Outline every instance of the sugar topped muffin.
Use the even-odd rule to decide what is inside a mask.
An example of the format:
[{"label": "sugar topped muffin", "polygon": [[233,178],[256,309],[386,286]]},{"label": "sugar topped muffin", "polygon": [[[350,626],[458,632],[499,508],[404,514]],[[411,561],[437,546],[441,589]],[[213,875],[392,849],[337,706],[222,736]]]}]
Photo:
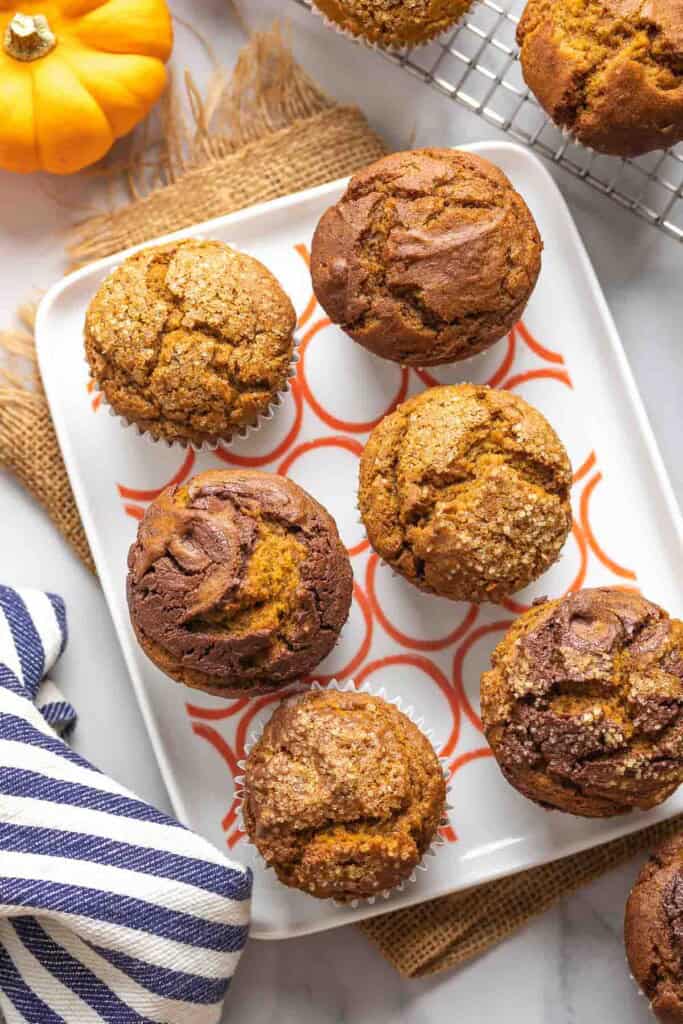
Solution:
[{"label": "sugar topped muffin", "polygon": [[286,386],[292,359],[296,318],[293,306],[275,278],[260,262],[219,242],[189,239],[144,249],[129,257],[106,278],[88,307],[85,328],[85,349],[94,382],[114,411],[155,439],[199,444],[227,440],[244,426],[255,424]]},{"label": "sugar topped muffin", "polygon": [[411,46],[434,38],[453,25],[469,8],[472,0],[314,0],[315,6],[333,23],[352,35],[361,37],[374,44],[386,47],[398,47]]},{"label": "sugar topped muffin", "polygon": [[217,470],[200,473],[184,486],[167,488],[147,509],[129,554],[128,601],[132,625],[145,654],[170,678],[218,696],[241,696],[270,691],[306,676],[327,656],[335,645],[350,608],[353,582],[349,558],[340,540],[334,520],[321,505],[292,481],[274,474],[242,470]]},{"label": "sugar topped muffin", "polygon": [[664,1024],[683,1024],[683,831],[658,847],[641,871],[628,899],[625,916],[625,941],[628,960],[633,975],[648,999],[654,1016]]},{"label": "sugar topped muffin", "polygon": [[243,816],[249,837],[282,882],[317,897],[344,900],[369,897],[392,888],[410,876],[432,842],[445,813],[445,784],[440,763],[427,737],[396,706],[366,692],[314,691],[288,699],[277,709],[245,761]]},{"label": "sugar topped muffin", "polygon": [[404,402],[374,429],[361,456],[359,506],[371,546],[394,569],[423,590],[456,600],[495,602],[529,584],[556,561],[572,523],[569,495],[572,468],[561,441],[541,414],[518,396],[478,384],[434,387]]},{"label": "sugar topped muffin", "polygon": [[608,817],[636,808],[649,809],[669,797],[683,780],[683,624],[638,594],[613,588],[588,589],[536,605],[515,622],[493,653],[491,670],[481,678],[482,720],[488,741],[507,780],[524,795],[546,807],[590,817]]},{"label": "sugar topped muffin", "polygon": [[632,157],[657,149],[668,148],[683,138],[683,6],[673,0],[528,0],[517,34],[524,79],[550,117],[581,142],[602,153]]},{"label": "sugar topped muffin", "polygon": [[424,149],[388,155],[354,175],[341,199],[321,217],[312,244],[311,271],[316,296],[332,321],[374,354],[408,365],[425,366],[452,362],[471,356],[498,341],[520,319],[540,272],[542,243],[534,219],[524,201],[500,169],[482,157],[456,150]]}]

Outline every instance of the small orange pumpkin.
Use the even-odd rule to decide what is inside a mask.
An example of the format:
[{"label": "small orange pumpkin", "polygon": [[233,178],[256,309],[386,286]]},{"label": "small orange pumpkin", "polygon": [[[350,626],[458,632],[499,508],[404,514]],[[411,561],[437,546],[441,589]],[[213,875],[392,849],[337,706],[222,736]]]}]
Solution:
[{"label": "small orange pumpkin", "polygon": [[21,172],[44,170],[59,174],[72,173],[100,159],[116,141],[144,118],[161,94],[166,84],[165,64],[171,53],[173,39],[171,19],[165,0],[0,0],[0,168]]}]

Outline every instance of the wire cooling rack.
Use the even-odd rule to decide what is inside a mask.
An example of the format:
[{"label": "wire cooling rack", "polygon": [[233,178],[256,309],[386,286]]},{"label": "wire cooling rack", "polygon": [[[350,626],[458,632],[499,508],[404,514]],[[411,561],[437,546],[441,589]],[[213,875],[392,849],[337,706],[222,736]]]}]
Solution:
[{"label": "wire cooling rack", "polygon": [[[523,81],[514,32],[525,0],[510,0],[505,8],[492,0],[479,0],[451,34],[425,46],[394,53],[377,50],[385,59],[400,66],[420,80],[531,148],[678,241],[683,243],[683,144],[666,151],[659,151],[634,160],[627,160],[599,155],[574,142],[551,122],[537,103]],[[293,0],[300,6],[311,9],[311,0]]]}]

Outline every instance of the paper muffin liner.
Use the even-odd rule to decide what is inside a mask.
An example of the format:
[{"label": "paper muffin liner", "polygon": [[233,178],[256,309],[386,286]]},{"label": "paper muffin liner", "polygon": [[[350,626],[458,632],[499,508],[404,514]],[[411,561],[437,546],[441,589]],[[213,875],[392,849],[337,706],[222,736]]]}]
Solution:
[{"label": "paper muffin liner", "polygon": [[[156,437],[147,429],[142,428],[135,422],[116,412],[107,399],[91,370],[86,356],[85,361],[88,367],[90,384],[100,397],[102,405],[113,418],[117,419],[123,427],[133,429],[137,435],[154,444],[159,444],[167,448],[190,449],[196,453],[212,452],[221,449],[228,449],[236,441],[251,436],[258,431],[263,423],[272,420],[281,404],[291,389],[291,380],[297,375],[297,365],[300,359],[298,348],[300,340],[295,326],[293,349],[285,384],[273,397],[264,411],[256,416],[254,420],[235,429],[229,437],[222,437],[197,443],[189,439],[179,438],[172,440],[161,437]],[[224,243],[234,251],[243,255],[251,255],[231,243]],[[202,240],[209,240],[210,236],[196,233],[187,238]],[[153,248],[152,244],[140,248]]]},{"label": "paper muffin liner", "polygon": [[[444,813],[438,829],[424,854],[409,876],[395,886],[367,897],[361,897],[346,901],[330,898],[325,901],[341,909],[356,909],[363,904],[372,906],[381,899],[387,900],[395,893],[404,891],[407,885],[417,882],[417,871],[425,872],[429,869],[424,859],[436,856],[436,849],[446,843],[439,830],[449,824],[449,812],[453,809],[448,797],[451,788],[447,760],[437,754],[446,786],[446,799]],[[297,684],[283,695],[283,700],[311,691],[324,692],[329,691],[365,693],[379,698],[396,707],[425,735],[436,752],[432,730],[425,728],[423,719],[416,717],[414,706],[404,707],[401,696],[389,697],[384,688],[375,690],[365,683],[358,687],[352,679],[343,682],[333,679],[324,686],[316,682],[310,685]],[[243,813],[243,805],[245,790],[245,774],[235,776],[235,795],[238,801],[237,816],[248,845],[252,847],[262,866],[268,870],[275,870],[262,856],[248,834]],[[266,722],[250,733],[245,743],[245,758],[237,762],[241,772],[246,768],[246,759],[262,735]]]},{"label": "paper muffin liner", "polygon": [[109,415],[118,420],[122,427],[132,429],[149,443],[162,445],[167,448],[180,448],[184,450],[190,449],[196,453],[211,452],[220,449],[228,449],[236,441],[251,436],[259,430],[263,423],[272,420],[281,404],[291,389],[290,381],[296,376],[298,362],[300,357],[298,351],[299,340],[295,334],[294,347],[285,386],[276,393],[264,412],[259,414],[254,421],[238,428],[227,438],[220,438],[199,443],[186,439],[180,438],[172,440],[154,436],[147,430],[115,411],[108,401],[105,394],[100,388],[96,378],[91,375],[90,382],[101,399],[101,405],[106,408]]},{"label": "paper muffin liner", "polygon": [[363,45],[380,53],[388,53],[399,56],[407,52],[432,43],[446,32],[451,30],[461,22],[473,4],[473,0],[469,2],[468,7],[457,17],[453,21],[447,29],[436,29],[433,33],[417,42],[401,44],[381,44],[368,39],[360,33],[356,34],[331,19],[317,6],[316,1],[312,0],[310,9],[321,19],[327,28],[352,41]]}]

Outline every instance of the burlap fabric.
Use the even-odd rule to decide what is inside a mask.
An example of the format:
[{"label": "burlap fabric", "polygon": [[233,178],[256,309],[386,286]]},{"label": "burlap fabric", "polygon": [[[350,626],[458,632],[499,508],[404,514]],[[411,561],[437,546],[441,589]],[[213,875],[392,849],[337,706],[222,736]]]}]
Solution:
[{"label": "burlap fabric", "polygon": [[[196,129],[185,131],[174,104],[167,104],[163,145],[157,156],[151,190],[131,171],[132,201],[113,212],[95,218],[82,225],[69,251],[72,264],[86,262],[173,230],[349,174],[382,154],[384,146],[357,109],[333,105],[296,65],[277,30],[253,38],[240,59],[230,83],[217,82],[202,100],[188,81]],[[530,871],[408,909],[385,914],[360,925],[361,930],[378,945],[385,957],[406,976],[424,976],[455,966],[490,947],[579,886],[654,844],[683,825],[680,818],[639,832],[603,846]],[[26,330],[6,332],[3,341],[11,360],[0,395],[0,463],[15,475],[43,506],[84,563],[95,570],[63,464],[45,399],[34,370],[25,371],[33,353],[30,316],[25,315]]]}]

